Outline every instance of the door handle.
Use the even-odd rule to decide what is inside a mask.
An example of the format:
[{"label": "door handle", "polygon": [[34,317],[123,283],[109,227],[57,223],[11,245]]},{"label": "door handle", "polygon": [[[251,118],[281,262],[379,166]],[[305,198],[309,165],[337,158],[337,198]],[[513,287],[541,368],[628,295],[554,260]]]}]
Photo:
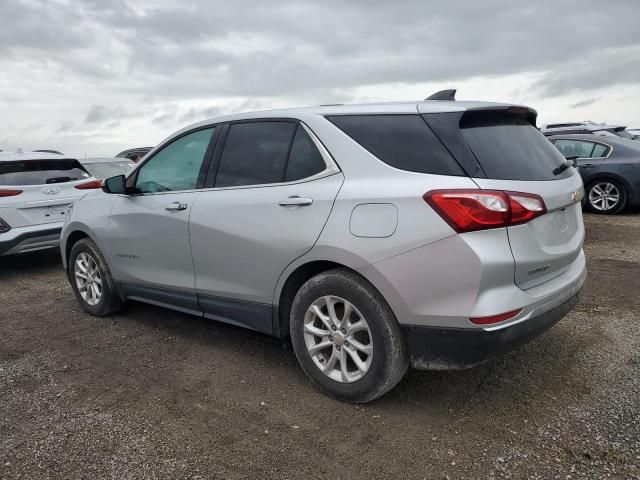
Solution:
[{"label": "door handle", "polygon": [[187,204],[178,202],[174,202],[170,204],[166,206],[165,205],[165,210],[170,211],[179,211],[186,210],[188,206]]},{"label": "door handle", "polygon": [[584,168],[593,168],[597,166],[598,165],[593,163],[589,163],[587,164],[579,165],[579,167]]},{"label": "door handle", "polygon": [[296,196],[291,196],[287,198],[279,201],[279,206],[308,206],[313,203],[313,199]]}]

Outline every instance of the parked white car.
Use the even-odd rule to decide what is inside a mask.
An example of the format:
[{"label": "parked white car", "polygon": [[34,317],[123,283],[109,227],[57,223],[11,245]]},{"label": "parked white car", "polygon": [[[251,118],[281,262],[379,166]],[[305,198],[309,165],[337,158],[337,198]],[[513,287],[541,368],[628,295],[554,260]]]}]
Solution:
[{"label": "parked white car", "polygon": [[64,155],[40,152],[18,152],[0,152],[0,256],[58,247],[61,229],[67,207],[86,194],[87,190],[100,187],[101,182],[93,178],[77,160]]}]

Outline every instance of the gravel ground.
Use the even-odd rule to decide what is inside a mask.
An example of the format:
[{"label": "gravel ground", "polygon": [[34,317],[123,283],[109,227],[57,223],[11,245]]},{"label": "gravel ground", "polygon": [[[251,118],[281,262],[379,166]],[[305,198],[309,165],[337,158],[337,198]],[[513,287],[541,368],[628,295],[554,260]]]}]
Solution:
[{"label": "gravel ground", "polygon": [[82,312],[65,280],[57,254],[47,253],[0,259],[0,479],[79,478],[395,478],[529,478],[533,479],[624,478],[640,479],[640,300],[640,214],[611,217],[586,216],[589,277],[579,306],[561,322],[532,343],[474,369],[457,372],[410,372],[394,391],[367,406],[346,405],[324,397],[306,381],[291,352],[284,350],[278,342],[247,331],[134,303],[123,314],[105,319],[93,318]]}]

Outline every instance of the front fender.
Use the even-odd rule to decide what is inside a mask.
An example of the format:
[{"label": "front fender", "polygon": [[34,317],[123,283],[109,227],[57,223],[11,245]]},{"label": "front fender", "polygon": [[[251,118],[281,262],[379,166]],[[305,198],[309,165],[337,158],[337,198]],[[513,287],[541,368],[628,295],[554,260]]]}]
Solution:
[{"label": "front fender", "polygon": [[68,242],[80,232],[94,241],[100,250],[110,268],[113,262],[108,240],[110,234],[109,229],[109,222],[110,214],[114,204],[114,200],[111,195],[99,191],[88,195],[74,204],[67,213],[61,235],[61,248],[62,260],[65,271],[68,267],[68,255],[72,246]]}]

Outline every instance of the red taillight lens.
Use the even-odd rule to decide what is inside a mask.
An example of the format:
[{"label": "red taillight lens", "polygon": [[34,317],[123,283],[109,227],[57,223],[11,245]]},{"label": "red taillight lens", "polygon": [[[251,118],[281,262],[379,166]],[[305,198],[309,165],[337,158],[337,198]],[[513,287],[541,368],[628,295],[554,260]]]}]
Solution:
[{"label": "red taillight lens", "polygon": [[97,189],[102,187],[102,180],[93,180],[88,182],[77,185],[76,184],[74,188],[82,190],[87,189]]},{"label": "red taillight lens", "polygon": [[507,197],[503,192],[497,191],[465,190],[435,190],[425,194],[423,198],[453,229],[459,233],[500,227],[505,225],[509,218],[509,205]]},{"label": "red taillight lens", "polygon": [[22,190],[8,189],[0,189],[0,197],[5,197],[14,196],[18,195],[22,193]]},{"label": "red taillight lens", "polygon": [[423,199],[458,233],[503,227],[525,223],[545,213],[546,209],[542,198],[536,195],[516,192],[510,192],[491,190],[457,189],[459,190],[434,190],[424,194]]},{"label": "red taillight lens", "polygon": [[512,318],[518,315],[523,309],[518,309],[496,315],[484,317],[471,317],[470,320],[473,324],[484,325],[498,323]]},{"label": "red taillight lens", "polygon": [[547,212],[543,199],[537,195],[515,192],[507,192],[510,201],[511,213],[511,218],[510,225],[515,225],[525,223]]}]

